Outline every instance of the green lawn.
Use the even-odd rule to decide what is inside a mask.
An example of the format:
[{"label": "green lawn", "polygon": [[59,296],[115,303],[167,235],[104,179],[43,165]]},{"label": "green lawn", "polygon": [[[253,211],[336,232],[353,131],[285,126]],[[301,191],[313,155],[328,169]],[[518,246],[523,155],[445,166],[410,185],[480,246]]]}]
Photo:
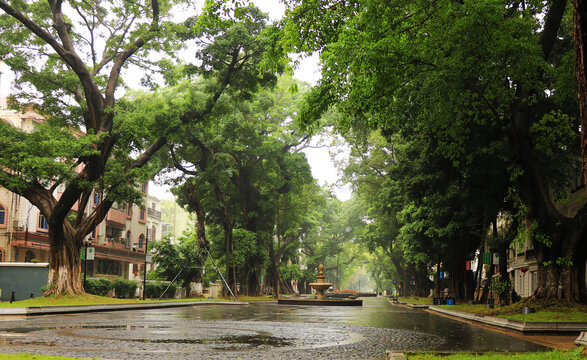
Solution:
[{"label": "green lawn", "polygon": [[420,305],[432,305],[433,301],[433,299],[429,297],[399,297],[398,300],[406,302],[411,304]]},{"label": "green lawn", "polygon": [[[470,305],[458,300],[456,305],[440,305],[440,307],[486,316],[492,316],[527,322],[587,322],[587,306],[576,304],[569,304],[554,302],[547,303],[535,302],[527,300],[525,301],[516,303],[512,305],[487,309],[485,304],[476,304]],[[432,305],[433,299],[428,297],[400,297],[399,300],[418,305],[423,304]],[[525,315],[521,312],[524,306],[532,307],[536,309],[535,313]]]},{"label": "green lawn", "polygon": [[[34,355],[28,354],[24,353],[26,354],[0,354],[0,359],[5,360],[3,359],[12,360],[66,360],[77,359],[79,358],[64,357],[60,356],[40,355]],[[91,359],[86,359],[89,360]]]},{"label": "green lawn", "polygon": [[12,303],[8,302],[1,302],[0,307],[35,307],[58,306],[96,305],[113,304],[132,304],[141,303],[164,302],[191,301],[207,301],[211,300],[216,301],[226,301],[226,299],[213,299],[201,298],[179,299],[153,300],[122,299],[105,297],[88,294],[82,295],[67,295],[40,297],[18,301]]},{"label": "green lawn", "polygon": [[471,353],[445,354],[423,353],[407,353],[405,354],[408,360],[481,360],[542,360],[546,359],[551,360],[572,360],[587,359],[586,355],[581,353],[584,348],[578,348],[577,350],[567,351],[558,351],[556,350],[548,352],[530,353],[487,353],[483,354]]},{"label": "green lawn", "polygon": [[[488,316],[493,316],[527,322],[587,322],[587,307],[583,305],[573,304],[568,304],[552,303],[546,304],[526,302],[521,302],[509,306],[497,307],[488,310],[484,304],[477,304],[473,305],[463,304],[451,306],[449,305],[443,305],[440,307]],[[534,307],[536,309],[535,313],[525,315],[521,312],[524,306]]]}]

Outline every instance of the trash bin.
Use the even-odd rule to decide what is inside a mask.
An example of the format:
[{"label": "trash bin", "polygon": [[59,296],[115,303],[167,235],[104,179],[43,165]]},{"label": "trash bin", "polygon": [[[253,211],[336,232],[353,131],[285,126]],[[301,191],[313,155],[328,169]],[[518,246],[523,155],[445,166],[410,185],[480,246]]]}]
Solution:
[{"label": "trash bin", "polygon": [[446,301],[446,305],[455,305],[455,299],[453,298],[447,298]]}]

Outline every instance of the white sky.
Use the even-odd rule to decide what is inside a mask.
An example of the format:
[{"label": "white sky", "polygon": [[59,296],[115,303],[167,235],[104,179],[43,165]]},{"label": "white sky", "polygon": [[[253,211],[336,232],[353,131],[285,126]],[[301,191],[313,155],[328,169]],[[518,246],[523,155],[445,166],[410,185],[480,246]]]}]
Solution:
[{"label": "white sky", "polygon": [[[321,185],[333,185],[339,180],[338,171],[335,167],[328,150],[325,146],[320,148],[310,148],[303,150],[306,154],[312,170],[313,177],[316,178]],[[308,82],[314,85],[320,77],[320,73],[318,67],[318,56],[314,56],[299,59],[299,67],[294,70],[294,78]],[[254,3],[263,11],[268,13],[271,20],[278,20],[283,16],[284,10],[284,5],[280,2],[273,0],[253,0]],[[12,81],[14,76],[4,64],[0,62],[0,94],[9,94]],[[173,198],[167,187],[157,185],[151,182],[149,192],[153,195],[159,198]],[[348,200],[351,196],[351,192],[349,188],[334,187],[333,192],[340,200]]]}]

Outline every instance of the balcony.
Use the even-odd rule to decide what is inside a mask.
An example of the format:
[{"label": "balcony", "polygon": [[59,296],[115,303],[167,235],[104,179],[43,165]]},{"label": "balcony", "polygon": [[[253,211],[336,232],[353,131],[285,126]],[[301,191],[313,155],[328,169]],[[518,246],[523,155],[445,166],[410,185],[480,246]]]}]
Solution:
[{"label": "balcony", "polygon": [[161,219],[161,211],[156,210],[151,208],[148,208],[147,211],[148,216],[155,217],[153,218]]},{"label": "balcony", "polygon": [[106,220],[108,222],[117,225],[121,226],[125,226],[126,224],[126,213],[122,211],[113,209],[112,209],[107,213]]}]

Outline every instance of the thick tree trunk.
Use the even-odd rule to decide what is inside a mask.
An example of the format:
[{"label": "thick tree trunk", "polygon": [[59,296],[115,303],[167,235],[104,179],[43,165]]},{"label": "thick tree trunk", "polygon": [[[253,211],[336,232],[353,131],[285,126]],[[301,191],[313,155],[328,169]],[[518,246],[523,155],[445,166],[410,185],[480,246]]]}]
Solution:
[{"label": "thick tree trunk", "polygon": [[583,162],[583,173],[585,186],[587,186],[587,75],[585,67],[586,63],[587,31],[587,1],[583,0],[573,0],[574,14],[573,18],[574,26],[573,34],[575,39],[575,74],[577,79],[578,91],[578,97],[580,109],[581,129],[581,151]]},{"label": "thick tree trunk", "polygon": [[586,291],[581,285],[585,277],[585,254],[587,250],[585,225],[578,224],[576,220],[564,222],[569,226],[560,225],[559,232],[554,234],[552,244],[545,244],[535,241],[538,269],[537,287],[533,295],[534,299],[552,300],[570,302],[581,302]]},{"label": "thick tree trunk", "polygon": [[81,265],[81,258],[80,253],[82,241],[76,239],[71,235],[66,235],[63,230],[58,231],[59,227],[50,227],[49,233],[50,249],[48,288],[44,295],[59,294],[84,294],[85,292],[83,287]]}]

